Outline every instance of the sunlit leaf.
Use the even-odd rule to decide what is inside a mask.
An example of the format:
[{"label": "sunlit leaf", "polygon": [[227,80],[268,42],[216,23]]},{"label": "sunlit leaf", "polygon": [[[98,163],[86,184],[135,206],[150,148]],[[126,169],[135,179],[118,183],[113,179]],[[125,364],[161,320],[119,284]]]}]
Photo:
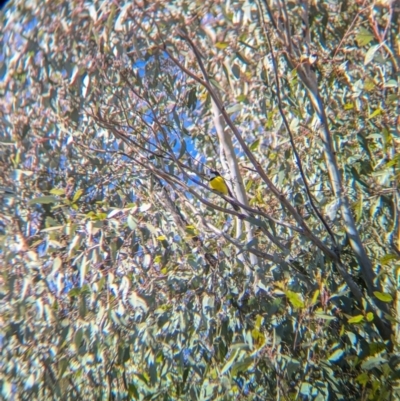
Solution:
[{"label": "sunlit leaf", "polygon": [[342,349],[338,349],[329,355],[328,360],[334,362],[338,361],[343,355],[344,354],[344,350]]},{"label": "sunlit leaf", "polygon": [[388,293],[384,293],[376,291],[375,290],[374,294],[376,298],[383,302],[385,302],[389,303],[393,301],[393,297],[389,294]]},{"label": "sunlit leaf", "polygon": [[381,46],[381,44],[377,44],[370,47],[370,48],[367,52],[364,59],[364,64],[365,66],[370,63],[373,59],[375,55],[375,54],[379,49]]},{"label": "sunlit leaf", "polygon": [[357,42],[358,46],[362,47],[367,45],[368,44],[374,39],[374,35],[368,30],[363,27],[360,27],[355,39]]},{"label": "sunlit leaf", "polygon": [[215,47],[217,47],[219,49],[226,49],[228,47],[228,43],[221,42],[217,42],[215,45]]},{"label": "sunlit leaf", "polygon": [[38,197],[33,199],[29,201],[29,205],[38,204],[49,204],[58,202],[57,198],[53,196],[45,196],[41,197]]},{"label": "sunlit leaf", "polygon": [[303,300],[301,299],[300,295],[291,291],[285,291],[286,296],[287,296],[290,303],[296,308],[304,308],[305,305]]},{"label": "sunlit leaf", "polygon": [[364,316],[362,315],[358,315],[353,317],[349,319],[348,318],[348,323],[351,324],[356,324],[360,323],[364,321]]}]

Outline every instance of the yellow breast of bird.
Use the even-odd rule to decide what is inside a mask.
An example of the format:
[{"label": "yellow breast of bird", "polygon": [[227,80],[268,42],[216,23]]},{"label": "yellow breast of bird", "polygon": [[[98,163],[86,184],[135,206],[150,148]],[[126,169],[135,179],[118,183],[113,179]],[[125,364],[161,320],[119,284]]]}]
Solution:
[{"label": "yellow breast of bird", "polygon": [[221,177],[214,177],[210,182],[210,184],[211,188],[225,195],[228,195],[228,188],[223,178]]}]

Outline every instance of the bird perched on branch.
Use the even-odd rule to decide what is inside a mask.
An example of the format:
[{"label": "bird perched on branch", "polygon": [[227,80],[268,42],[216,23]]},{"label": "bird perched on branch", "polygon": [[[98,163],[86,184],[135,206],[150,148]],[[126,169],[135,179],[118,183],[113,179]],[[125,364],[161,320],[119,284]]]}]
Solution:
[{"label": "bird perched on branch", "polygon": [[[210,173],[209,184],[212,189],[226,196],[229,196],[230,198],[234,198],[232,194],[230,189],[226,183],[223,177],[221,176],[219,172],[212,170]],[[233,202],[229,202],[233,207],[236,211],[240,211],[240,207],[238,206]]]}]

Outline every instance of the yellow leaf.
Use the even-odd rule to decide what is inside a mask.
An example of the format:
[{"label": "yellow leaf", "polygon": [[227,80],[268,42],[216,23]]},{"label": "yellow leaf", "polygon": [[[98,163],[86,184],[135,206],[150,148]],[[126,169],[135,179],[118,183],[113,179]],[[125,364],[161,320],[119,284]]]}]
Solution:
[{"label": "yellow leaf", "polygon": [[372,322],[374,319],[374,314],[372,312],[368,312],[366,316],[368,322]]},{"label": "yellow leaf", "polygon": [[352,103],[347,103],[343,106],[344,108],[344,110],[350,110],[354,108],[354,104]]},{"label": "yellow leaf", "polygon": [[263,317],[261,315],[257,315],[256,318],[256,320],[255,327],[259,330],[263,322]]},{"label": "yellow leaf", "polygon": [[76,202],[81,196],[83,193],[84,192],[83,189],[78,189],[80,190],[77,190],[73,198],[72,202]]},{"label": "yellow leaf", "polygon": [[219,49],[224,49],[228,47],[228,43],[222,42],[218,42],[214,45]]},{"label": "yellow leaf", "polygon": [[304,308],[304,303],[299,294],[296,293],[291,291],[286,291],[285,293],[286,295],[293,307],[298,308]]},{"label": "yellow leaf", "polygon": [[362,315],[358,315],[353,317],[348,320],[348,323],[353,324],[361,323],[364,319],[364,316]]},{"label": "yellow leaf", "polygon": [[368,373],[364,372],[362,373],[356,377],[356,381],[362,385],[366,385],[368,383],[369,379]]},{"label": "yellow leaf", "polygon": [[368,118],[369,119],[371,119],[383,113],[383,110],[379,108],[375,110]]},{"label": "yellow leaf", "polygon": [[317,289],[314,293],[311,303],[311,305],[314,305],[317,301],[320,294],[320,291],[318,290]]},{"label": "yellow leaf", "polygon": [[50,190],[50,193],[54,195],[64,195],[65,193],[65,189],[55,188],[54,188]]},{"label": "yellow leaf", "polygon": [[389,303],[393,301],[393,297],[389,294],[388,293],[384,293],[376,291],[373,293],[375,296],[375,297],[383,302]]}]

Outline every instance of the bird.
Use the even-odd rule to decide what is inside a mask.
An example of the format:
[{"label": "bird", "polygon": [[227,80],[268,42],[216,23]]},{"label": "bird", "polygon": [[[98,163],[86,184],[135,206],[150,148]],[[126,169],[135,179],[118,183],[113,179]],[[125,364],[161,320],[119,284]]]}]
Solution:
[{"label": "bird", "polygon": [[[230,198],[234,198],[229,188],[224,179],[220,174],[219,172],[212,170],[210,172],[209,184],[212,189],[224,195],[225,196],[229,196]],[[233,207],[236,211],[240,211],[240,207],[238,207],[235,203],[231,202],[229,202]]]}]

